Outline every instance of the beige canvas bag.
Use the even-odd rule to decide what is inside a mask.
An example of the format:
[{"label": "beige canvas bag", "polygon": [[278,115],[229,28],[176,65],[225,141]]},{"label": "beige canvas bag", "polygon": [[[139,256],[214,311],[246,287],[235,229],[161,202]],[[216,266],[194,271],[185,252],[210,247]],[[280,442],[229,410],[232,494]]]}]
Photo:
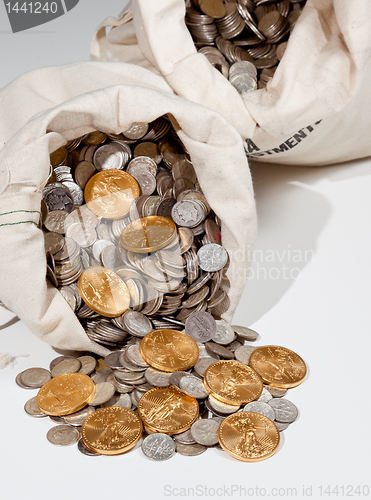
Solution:
[{"label": "beige canvas bag", "polygon": [[[103,22],[92,40],[91,55],[93,60],[128,61],[144,66],[163,75],[176,94],[216,110],[232,124],[246,142],[247,153],[253,158],[270,162],[313,166],[330,164],[371,155],[371,122],[368,115],[371,109],[371,66],[370,62],[371,42],[371,3],[367,0],[309,0],[290,37],[287,49],[274,76],[266,88],[241,95],[233,87],[208,61],[204,55],[197,52],[184,21],[185,0],[132,0],[131,4],[117,19],[110,17]],[[107,35],[107,26],[112,28]]]},{"label": "beige canvas bag", "polygon": [[230,321],[241,295],[250,264],[248,250],[242,258],[241,249],[253,248],[256,235],[256,214],[250,172],[240,136],[220,115],[209,109],[175,96],[163,78],[137,66],[113,63],[95,63],[90,62],[37,70],[24,75],[0,91],[0,241],[0,300],[26,324],[32,332],[53,346],[62,349],[92,351],[104,356],[109,351],[88,339],[83,328],[62,296],[46,279],[46,263],[43,233],[38,227],[42,192],[50,173],[49,154],[73,139],[95,130],[118,133],[129,128],[133,122],[150,122],[168,113],[194,164],[200,184],[211,207],[221,219],[223,244],[229,254],[230,262],[223,288],[229,293],[218,313]]}]

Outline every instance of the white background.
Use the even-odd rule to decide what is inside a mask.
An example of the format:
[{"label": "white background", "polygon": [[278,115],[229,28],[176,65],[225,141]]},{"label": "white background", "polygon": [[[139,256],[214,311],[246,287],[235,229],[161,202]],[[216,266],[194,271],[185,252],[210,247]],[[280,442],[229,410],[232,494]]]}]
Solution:
[{"label": "white background", "polygon": [[[1,391],[0,416],[0,500],[81,498],[86,496],[137,499],[178,498],[185,492],[191,498],[223,496],[223,487],[234,498],[260,498],[266,496],[292,498],[320,498],[320,487],[339,486],[339,497],[356,496],[354,488],[369,484],[370,463],[369,412],[370,287],[371,159],[365,159],[345,164],[313,169],[259,164],[252,167],[258,209],[259,233],[254,273],[247,286],[235,316],[234,323],[255,328],[260,334],[257,345],[278,344],[291,348],[304,358],[309,367],[309,376],[303,385],[289,391],[288,396],[300,409],[299,419],[284,432],[279,452],[268,461],[252,464],[237,461],[214,448],[197,457],[174,456],[169,462],[157,463],[147,461],[139,449],[118,457],[87,457],[79,453],[76,447],[56,448],[46,440],[46,433],[53,424],[49,419],[33,419],[23,411],[24,403],[37,392],[20,389],[13,380],[20,371],[33,366],[47,367],[56,354],[52,348],[38,340],[20,322],[0,332],[0,351],[21,356],[14,365],[0,372]],[[119,14],[126,1],[110,0],[101,1],[81,0],[78,6],[65,16],[26,33],[12,34],[6,17],[4,5],[0,3],[0,88],[26,71],[40,67],[89,59],[89,43],[95,28],[105,16]],[[1,309],[0,324],[13,316]]]}]

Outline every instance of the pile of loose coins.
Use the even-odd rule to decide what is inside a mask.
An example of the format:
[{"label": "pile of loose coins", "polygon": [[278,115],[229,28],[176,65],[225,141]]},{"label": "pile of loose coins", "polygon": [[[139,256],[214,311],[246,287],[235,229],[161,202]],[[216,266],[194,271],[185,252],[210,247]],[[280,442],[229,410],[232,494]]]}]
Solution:
[{"label": "pile of loose coins", "polygon": [[25,412],[34,417],[48,417],[58,424],[48,431],[47,438],[51,443],[61,446],[77,443],[79,451],[90,456],[124,454],[138,445],[149,459],[157,461],[167,460],[177,453],[187,456],[197,456],[212,447],[223,450],[236,459],[248,462],[260,461],[271,457],[278,449],[281,432],[297,419],[298,411],[295,405],[284,397],[288,389],[299,385],[306,377],[306,364],[295,352],[283,347],[270,345],[257,347],[253,343],[259,335],[253,330],[239,326],[232,326],[204,311],[191,313],[186,321],[184,331],[165,329],[152,330],[142,338],[135,335],[128,336],[125,347],[110,353],[105,359],[90,355],[78,357],[60,356],[52,361],[48,370],[41,368],[30,368],[20,373],[15,380],[24,389],[39,389],[37,395],[25,403]]},{"label": "pile of loose coins", "polygon": [[223,0],[192,0],[186,2],[187,7],[185,21],[199,52],[204,54],[213,66],[221,72],[241,94],[257,89],[264,88],[270,79],[274,76],[278,63],[282,58],[286,49],[288,39],[307,0]]}]

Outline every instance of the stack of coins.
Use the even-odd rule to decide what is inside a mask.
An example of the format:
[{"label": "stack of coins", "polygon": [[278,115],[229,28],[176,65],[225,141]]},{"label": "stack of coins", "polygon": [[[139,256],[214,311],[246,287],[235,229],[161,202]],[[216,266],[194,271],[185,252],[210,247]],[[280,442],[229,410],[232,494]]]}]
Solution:
[{"label": "stack of coins", "polygon": [[50,442],[59,446],[77,443],[79,451],[89,456],[122,454],[134,448],[142,439],[141,448],[145,456],[159,462],[170,458],[176,453],[188,456],[198,455],[215,446],[238,460],[253,462],[267,459],[276,452],[280,441],[280,434],[297,418],[298,410],[292,402],[283,397],[287,390],[302,383],[306,375],[306,364],[295,352],[280,346],[256,346],[252,343],[259,337],[255,331],[241,326],[231,326],[222,320],[216,320],[208,312],[194,312],[187,318],[184,331],[161,329],[153,330],[150,321],[132,311],[125,319],[126,337],[124,346],[108,355],[104,360],[88,354],[78,357],[60,356],[51,362],[49,369],[31,368],[19,374],[16,379],[17,384],[24,389],[39,389],[37,395],[25,403],[25,412],[34,417],[48,417],[58,425],[48,430],[47,437]]},{"label": "stack of coins", "polygon": [[220,4],[221,0],[207,0],[203,2],[192,0],[191,6],[186,9],[186,24],[200,53],[204,54],[210,62],[214,66],[227,78],[234,84],[230,76],[228,65],[241,61],[249,61],[253,63],[258,71],[255,86],[239,85],[235,86],[239,93],[243,94],[256,88],[263,89],[273,76],[279,62],[283,56],[289,36],[306,2],[305,0],[224,0],[224,15]]}]

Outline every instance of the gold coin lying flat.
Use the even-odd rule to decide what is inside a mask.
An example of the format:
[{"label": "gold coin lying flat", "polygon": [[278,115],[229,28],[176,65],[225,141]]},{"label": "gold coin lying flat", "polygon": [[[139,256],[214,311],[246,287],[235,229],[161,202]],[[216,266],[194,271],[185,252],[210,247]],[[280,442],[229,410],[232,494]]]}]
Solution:
[{"label": "gold coin lying flat", "polygon": [[256,348],[250,356],[249,364],[262,378],[265,383],[272,386],[283,388],[292,388],[297,386],[302,383],[306,375],[307,371],[306,365],[302,358],[294,352],[286,348],[278,346],[269,345]]},{"label": "gold coin lying flat", "polygon": [[280,438],[279,432],[275,424],[269,419],[263,415],[251,412],[241,411],[228,416],[222,422],[218,430],[218,436],[221,447],[231,456],[239,460],[250,462],[255,462],[264,460],[272,456],[277,450],[279,444]]},{"label": "gold coin lying flat", "polygon": [[142,435],[142,423],[136,414],[132,411],[128,409],[119,407],[109,407],[96,410],[95,412],[85,419],[82,426],[81,433],[84,444],[93,451],[105,455],[116,455],[124,453],[132,449],[138,442]]},{"label": "gold coin lying flat", "polygon": [[129,173],[116,169],[110,169],[99,172],[91,177],[85,187],[84,196],[88,207],[95,215],[109,219],[119,219],[125,216],[129,212],[130,206],[134,199],[138,197],[140,193],[140,189],[136,180]]},{"label": "gold coin lying flat", "polygon": [[217,399],[225,403],[233,405],[239,405],[248,403],[259,398],[263,389],[263,383],[261,378],[252,368],[237,361],[229,360],[222,360],[211,364],[206,370],[204,376],[204,383],[207,390]]},{"label": "gold coin lying flat", "polygon": [[198,418],[199,410],[198,403],[196,399],[187,395],[173,386],[162,388],[155,388],[151,389],[144,394],[139,401],[138,408],[138,413],[144,424],[148,429],[154,432],[161,432],[167,434],[176,434],[187,431]]},{"label": "gold coin lying flat", "polygon": [[127,250],[137,253],[150,253],[162,249],[174,241],[177,237],[177,231],[175,223],[168,218],[159,216],[149,216],[134,221],[123,229],[120,238],[121,245]]},{"label": "gold coin lying flat", "polygon": [[197,344],[190,336],[183,332],[169,329],[160,329],[148,333],[142,340],[140,347],[140,353],[147,363],[153,367],[163,371],[172,372],[180,371],[189,369],[197,362],[199,355],[199,349]]},{"label": "gold coin lying flat", "polygon": [[40,389],[37,395],[37,404],[42,411],[48,415],[55,416],[69,415],[78,411],[88,404],[93,399],[96,390],[95,385],[88,375],[77,373],[67,373],[58,376],[45,383]]},{"label": "gold coin lying flat", "polygon": [[130,302],[130,293],[124,281],[114,272],[106,268],[99,266],[92,266],[83,271],[78,280],[78,287],[81,295],[85,303],[94,311],[106,317],[117,317],[124,313],[129,308]]}]

